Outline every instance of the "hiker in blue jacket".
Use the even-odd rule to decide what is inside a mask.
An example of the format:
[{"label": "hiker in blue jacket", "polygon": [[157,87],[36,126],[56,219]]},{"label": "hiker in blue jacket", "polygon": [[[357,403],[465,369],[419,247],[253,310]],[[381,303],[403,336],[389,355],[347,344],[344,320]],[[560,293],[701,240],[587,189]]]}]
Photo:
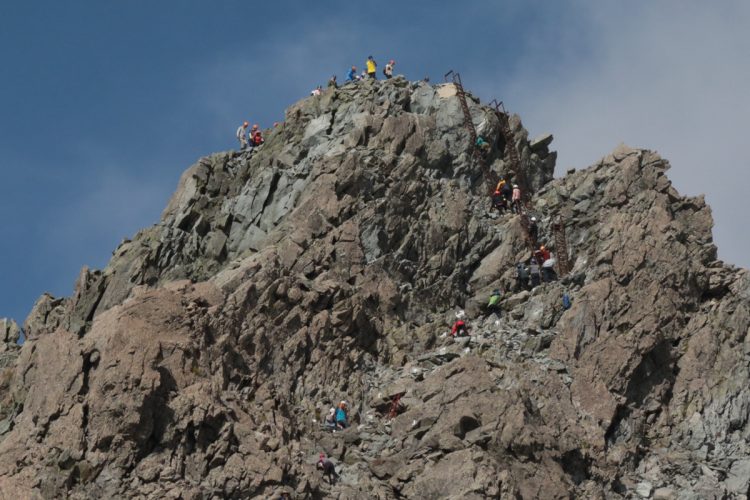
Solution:
[{"label": "hiker in blue jacket", "polygon": [[347,418],[347,410],[346,412],[347,405],[346,401],[341,401],[338,406],[336,413],[336,426],[340,429],[346,429],[349,425]]}]

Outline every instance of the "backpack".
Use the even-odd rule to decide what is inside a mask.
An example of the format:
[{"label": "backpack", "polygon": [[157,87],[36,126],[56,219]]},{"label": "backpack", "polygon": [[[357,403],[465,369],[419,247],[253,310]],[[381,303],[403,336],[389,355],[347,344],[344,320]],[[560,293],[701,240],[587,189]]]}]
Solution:
[{"label": "backpack", "polygon": [[562,300],[563,309],[566,310],[570,309],[571,305],[571,300],[568,294],[564,293]]}]

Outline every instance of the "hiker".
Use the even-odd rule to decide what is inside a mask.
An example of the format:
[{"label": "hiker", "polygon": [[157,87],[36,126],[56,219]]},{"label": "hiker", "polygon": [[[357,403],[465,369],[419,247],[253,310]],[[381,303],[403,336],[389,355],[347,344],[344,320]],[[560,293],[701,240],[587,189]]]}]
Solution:
[{"label": "hiker", "polygon": [[383,73],[387,80],[388,79],[392,78],[393,74],[393,68],[395,64],[395,60],[390,60],[385,66],[383,70]]},{"label": "hiker", "polygon": [[512,195],[512,188],[508,178],[503,180],[503,184],[501,187],[501,191],[506,201],[506,205],[510,206],[511,205]]},{"label": "hiker", "polygon": [[366,60],[367,76],[368,76],[373,79],[377,79],[376,71],[377,65],[376,61],[374,60],[372,55],[369,55],[367,61]]},{"label": "hiker", "polygon": [[324,475],[328,477],[329,484],[333,484],[339,477],[335,470],[334,464],[328,459],[324,453],[320,453],[316,468],[322,470]]},{"label": "hiker", "polygon": [[512,187],[509,181],[510,180],[504,179],[504,183],[501,189],[501,190],[503,194],[510,203],[512,196]]},{"label": "hiker", "polygon": [[243,150],[248,147],[248,143],[247,128],[249,124],[246,120],[236,131],[236,136],[240,144],[240,149]]},{"label": "hiker", "polygon": [[562,297],[562,304],[563,310],[567,310],[571,308],[571,300],[569,294],[565,291]]},{"label": "hiker", "polygon": [[544,262],[544,254],[542,249],[543,245],[541,247],[536,250],[533,251],[531,257],[532,258],[534,259],[540,264]]},{"label": "hiker", "polygon": [[529,271],[527,267],[522,263],[517,263],[516,268],[516,291],[528,289]]},{"label": "hiker", "polygon": [[356,66],[352,66],[348,73],[347,72],[347,77],[346,81],[348,82],[352,82],[357,81],[357,70]]},{"label": "hiker", "polygon": [[529,267],[529,271],[531,282],[531,287],[532,289],[540,284],[541,280],[540,271],[540,267],[536,259],[532,257]]},{"label": "hiker", "polygon": [[311,93],[312,96],[320,96],[322,93],[322,86],[319,85],[319,86],[312,90]]},{"label": "hiker", "polygon": [[341,429],[346,429],[349,425],[347,418],[347,410],[346,412],[347,405],[347,401],[341,401],[339,404],[335,414],[336,428]]},{"label": "hiker", "polygon": [[531,239],[533,244],[536,245],[538,238],[538,228],[537,221],[536,217],[531,217],[529,225],[529,235]]},{"label": "hiker", "polygon": [[533,256],[537,261],[540,265],[550,258],[550,253],[544,245],[540,245],[539,249],[534,252]]},{"label": "hiker", "polygon": [[324,425],[326,429],[330,430],[334,430],[336,427],[336,419],[335,415],[336,409],[332,406],[329,411],[324,420]]},{"label": "hiker", "polygon": [[327,86],[328,88],[332,88],[336,89],[337,87],[337,79],[336,75],[332,75],[332,76],[329,80]]},{"label": "hiker", "polygon": [[262,134],[257,124],[254,124],[251,131],[251,144],[255,147],[260,146],[264,141]]},{"label": "hiker", "polygon": [[478,149],[484,154],[485,154],[489,151],[490,147],[489,143],[485,141],[484,137],[478,136],[475,144]]},{"label": "hiker", "polygon": [[500,213],[504,212],[507,208],[507,204],[505,199],[502,195],[501,191],[496,189],[492,196],[492,204],[493,208],[497,209]]},{"label": "hiker", "polygon": [[469,335],[468,330],[465,323],[462,319],[457,319],[453,326],[451,330],[451,337],[461,337]]},{"label": "hiker", "polygon": [[521,213],[521,192],[519,186],[514,183],[512,191],[512,197],[511,201],[512,203],[512,209],[514,213]]},{"label": "hiker", "polygon": [[550,259],[551,255],[549,250],[543,245],[540,246],[540,251],[542,254],[543,261],[541,263]]},{"label": "hiker", "polygon": [[555,262],[556,264],[556,259],[550,257],[550,258],[545,259],[541,267],[541,273],[542,281],[546,283],[551,282],[556,280],[556,274],[554,268]]},{"label": "hiker", "polygon": [[496,313],[500,314],[500,305],[501,293],[499,289],[495,289],[490,296],[489,301],[487,306],[487,310],[488,314]]}]

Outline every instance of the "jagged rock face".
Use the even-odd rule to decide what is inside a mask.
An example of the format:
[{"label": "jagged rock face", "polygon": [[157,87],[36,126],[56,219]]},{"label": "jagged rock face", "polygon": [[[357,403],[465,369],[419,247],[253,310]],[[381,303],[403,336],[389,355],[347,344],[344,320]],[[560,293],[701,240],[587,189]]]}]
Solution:
[{"label": "jagged rock face", "polygon": [[16,322],[10,319],[4,318],[0,318],[0,437],[10,430],[14,418],[19,410],[19,402],[13,400],[11,388],[13,379],[14,368],[20,349],[18,343],[21,337],[21,331]]},{"label": "jagged rock face", "polygon": [[[267,498],[285,488],[296,498],[615,498],[640,494],[692,498],[747,494],[750,476],[747,445],[750,276],[715,260],[710,211],[701,198],[680,198],[665,175],[668,164],[653,153],[621,147],[594,166],[551,182],[554,159],[547,136],[529,142],[517,116],[510,121],[535,194],[531,208],[546,236],[553,217],[564,215],[573,270],[564,280],[506,296],[501,317],[480,315],[480,305],[494,287],[512,288],[514,263],[528,256],[519,216],[489,214],[488,188],[470,157],[461,108],[449,89],[396,80],[351,85],[290,107],[284,127],[267,132],[267,143],[252,155],[226,152],[203,159],[185,173],[160,222],[121,245],[104,271],[83,270],[72,298],[41,297],[25,324],[27,337],[7,392],[19,405],[0,444],[0,489],[7,497],[138,498]],[[469,100],[476,127],[493,146],[488,160],[500,174],[504,167],[497,115]],[[353,428],[332,434],[320,429],[320,415],[341,398],[350,401]],[[444,334],[458,306],[467,310],[472,337],[455,342]],[[313,466],[322,450],[334,459],[342,479],[332,487]],[[402,394],[399,414],[388,417],[391,396]],[[564,291],[574,299],[569,311],[560,306]]]},{"label": "jagged rock face", "polygon": [[[252,158],[234,153],[219,154],[203,159],[185,172],[158,225],[140,232],[132,241],[124,241],[103,273],[83,270],[76,286],[76,296],[69,299],[40,298],[25,325],[29,339],[60,326],[82,334],[96,314],[122,302],[134,286],[186,278],[203,281],[243,256],[274,246],[294,244],[305,251],[307,246],[336,230],[358,232],[365,264],[381,259],[400,260],[384,264],[412,275],[414,263],[424,264],[426,252],[435,260],[429,265],[437,270],[422,278],[432,283],[445,274],[455,257],[435,254],[455,252],[459,238],[458,229],[473,230],[463,212],[477,202],[465,193],[482,185],[481,170],[471,162],[463,116],[457,97],[425,84],[411,84],[399,78],[382,84],[365,83],[301,101],[288,110],[285,125],[266,134],[266,143]],[[538,187],[552,179],[556,154],[548,151],[548,142],[534,143],[533,153],[519,118],[513,115],[510,121],[516,144],[527,164],[531,186]],[[493,145],[487,159],[499,173],[510,171],[502,158],[505,145],[496,114],[469,99],[470,108],[477,131]]]}]

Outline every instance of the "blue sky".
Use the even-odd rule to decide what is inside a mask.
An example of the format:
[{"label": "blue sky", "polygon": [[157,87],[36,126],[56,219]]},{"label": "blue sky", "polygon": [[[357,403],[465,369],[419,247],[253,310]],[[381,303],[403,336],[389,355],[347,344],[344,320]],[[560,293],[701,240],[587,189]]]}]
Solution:
[{"label": "blue sky", "polygon": [[176,0],[112,2],[93,1],[43,2],[4,2],[0,4],[0,53],[3,69],[0,79],[0,149],[2,236],[0,240],[0,314],[22,321],[41,292],[69,295],[81,266],[103,267],[120,240],[157,221],[183,170],[200,156],[234,147],[233,131],[244,118],[267,126],[283,117],[284,109],[336,72],[341,79],[350,64],[360,67],[370,53],[382,64],[394,57],[397,71],[414,80],[428,75],[437,82],[448,69],[461,71],[466,86],[485,100],[497,97],[521,115],[532,136],[552,131],[559,154],[558,171],[589,165],[621,143],[657,150],[672,162],[671,178],[683,194],[705,193],[713,208],[721,259],[747,267],[750,263],[743,199],[750,184],[750,162],[744,148],[750,105],[746,84],[750,79],[750,1],[722,1],[720,10],[707,2],[683,0],[654,2],[564,1],[496,1],[261,2]]}]

